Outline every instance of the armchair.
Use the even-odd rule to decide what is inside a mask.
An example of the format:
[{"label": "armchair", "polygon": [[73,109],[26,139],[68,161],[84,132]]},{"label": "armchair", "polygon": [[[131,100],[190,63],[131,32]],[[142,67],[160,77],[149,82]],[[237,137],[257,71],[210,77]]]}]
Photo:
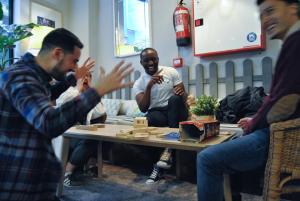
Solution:
[{"label": "armchair", "polygon": [[269,154],[267,163],[265,171],[265,177],[263,197],[263,201],[280,201],[280,194],[283,194],[296,192],[300,192],[300,187],[299,183],[294,186],[292,181],[300,179],[300,118],[276,123],[272,123],[270,130],[270,141]]}]

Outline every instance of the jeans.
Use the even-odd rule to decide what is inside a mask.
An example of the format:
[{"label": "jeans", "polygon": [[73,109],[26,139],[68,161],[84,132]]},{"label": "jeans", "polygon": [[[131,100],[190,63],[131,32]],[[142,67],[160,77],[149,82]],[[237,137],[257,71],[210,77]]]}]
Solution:
[{"label": "jeans", "polygon": [[198,201],[223,201],[223,174],[230,174],[238,172],[248,171],[264,165],[266,164],[268,154],[269,138],[269,128],[264,128],[266,129],[257,130],[250,134],[236,139],[212,146],[198,153],[197,158],[197,179]]}]

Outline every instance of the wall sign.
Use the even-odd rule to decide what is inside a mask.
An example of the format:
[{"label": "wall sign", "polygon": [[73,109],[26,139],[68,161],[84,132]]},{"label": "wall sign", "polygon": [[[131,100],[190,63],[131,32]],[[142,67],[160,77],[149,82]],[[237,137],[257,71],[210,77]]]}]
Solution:
[{"label": "wall sign", "polygon": [[257,50],[261,50],[265,48],[265,37],[262,33],[261,24],[259,16],[259,11],[255,0],[193,0],[193,16],[194,44],[193,42],[195,56],[209,56],[244,51]]}]

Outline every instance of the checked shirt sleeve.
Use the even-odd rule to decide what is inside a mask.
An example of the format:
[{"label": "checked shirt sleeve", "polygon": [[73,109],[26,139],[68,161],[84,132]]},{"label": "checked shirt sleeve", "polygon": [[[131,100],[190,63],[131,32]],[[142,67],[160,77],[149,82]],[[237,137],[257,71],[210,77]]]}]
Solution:
[{"label": "checked shirt sleeve", "polygon": [[83,120],[86,116],[88,112],[100,102],[100,97],[94,89],[89,89],[74,99],[56,108],[53,107],[50,99],[51,95],[49,89],[40,83],[33,73],[24,72],[24,74],[16,76],[12,75],[4,75],[7,79],[4,84],[3,90],[6,97],[13,105],[18,112],[25,118],[28,123],[41,133],[50,138],[53,138],[61,134],[77,122]]}]

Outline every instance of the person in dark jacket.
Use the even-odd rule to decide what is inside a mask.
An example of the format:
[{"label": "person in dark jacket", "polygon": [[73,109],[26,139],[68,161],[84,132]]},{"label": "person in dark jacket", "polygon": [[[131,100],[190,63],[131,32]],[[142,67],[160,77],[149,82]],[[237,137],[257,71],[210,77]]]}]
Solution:
[{"label": "person in dark jacket", "polygon": [[283,45],[276,65],[269,96],[265,98],[263,104],[253,118],[247,118],[241,119],[238,123],[240,127],[244,130],[245,135],[237,139],[210,147],[200,152],[197,156],[197,175],[198,201],[223,201],[223,174],[230,174],[239,171],[239,172],[248,171],[256,168],[265,165],[268,156],[269,136],[269,125],[274,122],[300,117],[300,109],[299,105],[300,95],[300,59],[299,55],[300,49],[300,20],[299,11],[300,9],[299,0],[257,0],[260,10],[262,24],[264,29],[272,39],[279,39],[283,40]]}]

